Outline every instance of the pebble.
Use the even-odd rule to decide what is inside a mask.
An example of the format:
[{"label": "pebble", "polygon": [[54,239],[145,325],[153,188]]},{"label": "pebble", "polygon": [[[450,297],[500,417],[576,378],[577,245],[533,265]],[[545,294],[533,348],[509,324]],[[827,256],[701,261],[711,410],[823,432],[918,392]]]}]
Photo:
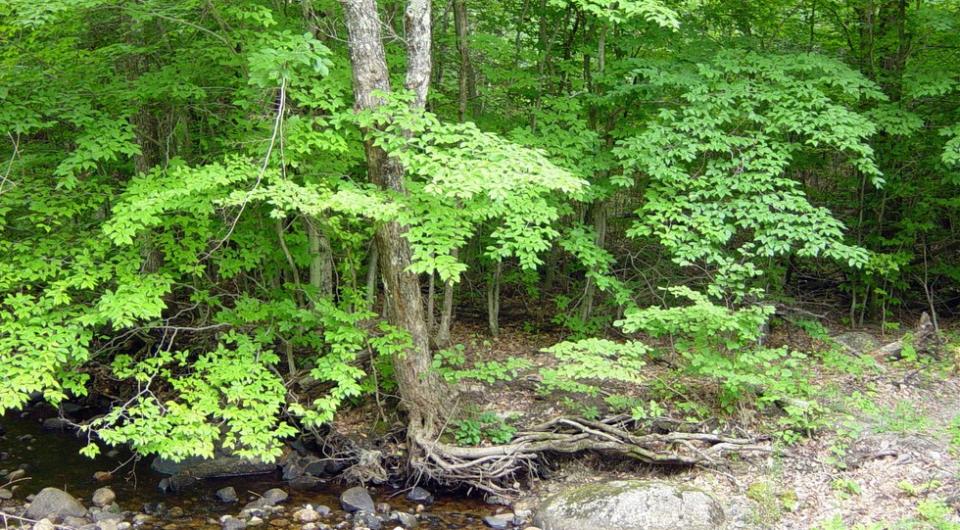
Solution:
[{"label": "pebble", "polygon": [[293,515],[294,519],[302,523],[309,523],[314,522],[320,519],[321,517],[320,513],[311,507],[306,507],[296,511]]},{"label": "pebble", "polygon": [[483,517],[483,522],[488,526],[496,530],[505,530],[513,526],[514,515],[511,513],[505,513]]}]

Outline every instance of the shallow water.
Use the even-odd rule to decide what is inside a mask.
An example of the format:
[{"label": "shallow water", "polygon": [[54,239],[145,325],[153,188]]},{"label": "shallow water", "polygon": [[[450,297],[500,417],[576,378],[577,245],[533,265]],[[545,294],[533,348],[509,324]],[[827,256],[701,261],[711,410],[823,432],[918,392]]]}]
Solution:
[{"label": "shallow water", "polygon": [[[92,460],[79,454],[86,441],[69,432],[44,431],[41,425],[43,414],[32,412],[25,415],[9,414],[0,419],[0,423],[6,431],[6,436],[0,438],[0,452],[9,454],[0,464],[0,482],[7,473],[26,463],[28,480],[16,482],[15,499],[22,499],[46,487],[55,487],[65,490],[86,505],[90,505],[91,494],[98,488],[108,485],[117,495],[117,502],[123,511],[140,512],[146,503],[162,503],[168,508],[180,507],[186,514],[181,519],[160,518],[156,526],[171,530],[179,528],[220,528],[215,522],[222,515],[236,515],[244,503],[271,488],[280,488],[290,493],[290,498],[285,504],[294,510],[306,504],[325,505],[333,509],[334,514],[327,522],[333,524],[343,519],[344,513],[339,510],[339,496],[342,486],[334,482],[328,483],[321,489],[302,491],[293,489],[281,479],[279,472],[261,475],[206,480],[175,494],[165,494],[158,489],[158,482],[166,476],[151,471],[148,458],[126,465],[107,482],[98,482],[93,478],[95,473],[114,470],[130,458],[130,452],[120,450],[111,456],[104,454]],[[495,508],[479,500],[433,490],[436,501],[421,518],[420,528],[441,529],[464,529],[485,528],[480,518],[495,512]],[[369,488],[376,502],[387,502],[396,510],[414,512],[416,507],[403,498],[404,491]],[[239,503],[223,504],[214,497],[216,490],[233,485],[241,499]]]}]

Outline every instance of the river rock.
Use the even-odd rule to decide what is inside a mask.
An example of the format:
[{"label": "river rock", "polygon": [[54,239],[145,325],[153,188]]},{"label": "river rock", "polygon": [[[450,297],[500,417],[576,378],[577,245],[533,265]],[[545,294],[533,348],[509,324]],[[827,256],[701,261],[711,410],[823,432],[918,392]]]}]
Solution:
[{"label": "river rock", "polygon": [[64,526],[74,528],[79,528],[92,523],[85,518],[81,517],[68,516],[63,518],[61,525]]},{"label": "river rock", "polygon": [[340,500],[342,508],[346,511],[351,513],[361,511],[371,514],[375,512],[375,505],[373,500],[368,491],[364,487],[356,486],[348,489],[341,493]]},{"label": "river rock", "polygon": [[39,492],[30,504],[25,513],[25,517],[35,520],[39,520],[47,517],[58,516],[62,517],[67,516],[84,517],[87,512],[86,508],[73,497],[67,493],[56,488],[48,487]]},{"label": "river rock", "polygon": [[209,459],[194,457],[178,462],[158,457],[153,460],[150,468],[159,473],[173,476],[188,475],[197,479],[252,475],[273,472],[276,468],[276,464],[266,463],[256,460],[226,455],[219,455]]},{"label": "river rock", "polygon": [[43,421],[42,425],[42,429],[49,431],[62,431],[73,430],[74,428],[71,422],[65,418],[57,417],[49,418]]},{"label": "river rock", "polygon": [[397,522],[404,528],[410,529],[415,528],[419,525],[419,522],[415,515],[405,512],[395,511],[391,513],[391,520]]},{"label": "river rock", "polygon": [[38,521],[32,526],[32,530],[55,530],[55,525],[48,519],[45,518]]},{"label": "river rock", "polygon": [[96,526],[97,530],[119,530],[120,525],[120,521],[113,519],[107,519],[98,522]]},{"label": "river rock", "polygon": [[216,493],[217,499],[224,503],[233,503],[238,501],[238,496],[236,491],[234,487],[230,486],[219,489]]},{"label": "river rock", "polygon": [[416,504],[422,504],[426,506],[433,504],[434,500],[432,493],[425,489],[419,486],[413,488],[407,493],[406,498],[409,501]]},{"label": "river rock", "polygon": [[11,482],[19,480],[27,476],[27,472],[23,469],[17,469],[8,473],[6,476],[7,481]]},{"label": "river rock", "polygon": [[293,512],[293,518],[297,521],[301,523],[309,523],[317,521],[321,518],[321,514],[310,506],[308,506]]},{"label": "river rock", "polygon": [[[487,526],[496,530],[505,530],[513,526],[514,515],[511,512],[506,514],[499,514],[487,516],[483,518],[483,521]],[[567,528],[574,528],[572,527],[564,527]]]},{"label": "river rock", "polygon": [[92,497],[92,501],[94,505],[100,508],[103,508],[113,503],[116,499],[116,495],[110,488],[104,487],[105,488],[100,488],[95,491]]},{"label": "river rock", "polygon": [[241,530],[246,529],[247,525],[246,521],[237,518],[233,516],[226,516],[222,518],[220,523],[223,530]]},{"label": "river rock", "polygon": [[382,521],[376,514],[365,511],[357,511],[354,517],[354,528],[360,527],[369,529],[370,530],[380,530],[382,527]]},{"label": "river rock", "polygon": [[262,499],[271,506],[274,506],[281,503],[286,501],[289,496],[287,492],[278,488],[274,488],[267,491],[263,494]]},{"label": "river rock", "polygon": [[13,494],[11,490],[3,488],[0,488],[0,500],[8,500],[12,498]]},{"label": "river rock", "polygon": [[713,497],[700,490],[657,481],[627,480],[585,485],[566,490],[546,500],[539,508],[533,523],[544,530],[565,530],[575,528],[588,528],[592,530],[711,530],[724,527],[724,511]]}]

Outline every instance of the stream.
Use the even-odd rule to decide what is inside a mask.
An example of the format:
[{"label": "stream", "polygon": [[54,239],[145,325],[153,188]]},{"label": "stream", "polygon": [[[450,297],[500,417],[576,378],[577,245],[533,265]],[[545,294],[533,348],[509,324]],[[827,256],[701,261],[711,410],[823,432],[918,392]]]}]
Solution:
[{"label": "stream", "polygon": [[[85,442],[73,433],[44,429],[41,421],[51,413],[42,414],[33,409],[26,413],[5,415],[0,422],[0,453],[0,487],[7,481],[7,475],[19,469],[27,471],[25,477],[5,487],[14,493],[13,499],[2,501],[7,514],[26,503],[28,496],[50,486],[66,491],[86,506],[91,506],[91,497],[98,488],[108,487],[116,493],[116,502],[126,514],[123,520],[133,522],[134,528],[191,529],[220,529],[222,516],[236,516],[245,504],[274,487],[289,493],[289,497],[274,513],[263,516],[263,528],[353,528],[354,524],[342,509],[339,496],[344,487],[334,481],[308,491],[294,489],[282,479],[279,471],[261,475],[204,480],[177,493],[164,493],[157,486],[165,476],[150,470],[150,457],[125,465],[108,480],[100,482],[93,477],[99,472],[112,471],[131,459],[128,451],[111,451],[91,460],[78,453]],[[440,529],[463,529],[486,528],[481,518],[495,513],[498,509],[480,500],[433,490],[435,502],[418,514],[419,528]],[[404,498],[405,490],[369,488],[369,492],[377,503],[388,503],[391,509],[412,514],[417,513],[417,506]],[[306,505],[331,508],[330,514],[311,526],[295,521],[292,514]],[[239,502],[225,503],[216,498],[216,491],[232,485],[239,497]],[[391,530],[399,525],[392,521],[385,521],[382,528]]]}]

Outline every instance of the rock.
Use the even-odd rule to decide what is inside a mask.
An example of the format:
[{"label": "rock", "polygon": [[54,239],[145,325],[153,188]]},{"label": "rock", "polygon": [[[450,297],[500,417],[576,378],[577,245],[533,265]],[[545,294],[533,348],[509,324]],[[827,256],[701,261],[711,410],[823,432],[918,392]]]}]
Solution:
[{"label": "rock", "polygon": [[13,495],[12,491],[9,490],[4,488],[0,488],[0,500],[7,500],[12,499]]},{"label": "rock", "polygon": [[55,525],[48,519],[45,518],[38,521],[32,526],[32,530],[55,530]]},{"label": "rock", "polygon": [[221,519],[220,523],[223,530],[241,530],[246,529],[247,525],[246,521],[237,518],[232,516],[226,516]]},{"label": "rock", "polygon": [[270,506],[274,506],[281,503],[286,501],[289,496],[287,492],[281,489],[277,488],[273,488],[265,492],[262,497],[262,500],[266,501]]},{"label": "rock", "polygon": [[102,508],[111,504],[116,500],[116,494],[109,488],[103,487],[105,488],[100,488],[95,491],[92,497],[92,501],[95,506]]},{"label": "rock", "polygon": [[316,488],[322,484],[322,481],[318,477],[307,475],[292,478],[289,482],[290,487],[299,490],[308,490]]},{"label": "rock", "polygon": [[233,503],[238,501],[238,496],[234,487],[225,487],[218,490],[216,494],[217,499],[224,503]]},{"label": "rock", "polygon": [[290,525],[290,523],[288,520],[281,518],[277,518],[279,519],[274,519],[269,522],[270,526],[272,526],[280,528],[286,527]]},{"label": "rock", "polygon": [[577,528],[596,530],[712,530],[724,526],[724,511],[715,499],[701,490],[655,481],[626,480],[586,485],[565,490],[541,503],[533,523],[544,530],[563,530]]},{"label": "rock", "polygon": [[242,511],[250,513],[265,513],[278,504],[287,500],[288,495],[285,491],[275,488],[266,492],[259,498],[245,505]]},{"label": "rock", "polygon": [[120,522],[114,519],[107,519],[97,523],[97,530],[119,530]]},{"label": "rock", "polygon": [[88,525],[91,522],[85,518],[81,517],[68,516],[63,518],[62,522],[62,526],[78,528]]},{"label": "rock", "polygon": [[415,515],[405,512],[395,511],[391,513],[391,520],[399,523],[403,527],[409,529],[416,528],[419,524],[419,522]]},{"label": "rock", "polygon": [[185,511],[180,506],[175,506],[167,512],[166,516],[172,518],[179,518],[184,517]]},{"label": "rock", "polygon": [[64,418],[58,417],[50,418],[43,421],[42,426],[42,430],[53,431],[66,431],[74,429],[72,422]]},{"label": "rock", "polygon": [[320,459],[315,459],[305,465],[303,469],[305,474],[311,475],[317,477],[321,477],[328,476],[331,472],[330,460]]},{"label": "rock", "polygon": [[153,460],[150,468],[159,473],[173,476],[186,475],[198,479],[252,475],[273,472],[276,468],[276,464],[265,463],[260,461],[225,455],[218,455],[211,459],[197,458],[189,458],[180,462],[176,462],[158,457]]},{"label": "rock", "polygon": [[321,517],[320,513],[311,507],[308,506],[297,511],[293,513],[293,518],[297,521],[301,523],[309,523],[318,521]]},{"label": "rock", "polygon": [[376,513],[381,514],[389,514],[391,511],[391,507],[389,503],[383,502],[379,502],[381,503],[376,503]]},{"label": "rock", "polygon": [[382,521],[378,516],[373,513],[365,511],[359,511],[355,513],[354,522],[354,528],[360,527],[369,529],[370,530],[380,530],[382,527]]},{"label": "rock", "polygon": [[340,496],[341,507],[346,511],[351,513],[361,511],[371,514],[375,512],[375,505],[373,500],[368,491],[362,487],[358,486],[347,489]]},{"label": "rock", "polygon": [[109,511],[100,511],[93,513],[93,522],[98,522],[110,520],[114,520],[118,522],[123,519],[123,514]]},{"label": "rock", "polygon": [[498,514],[484,517],[483,521],[487,526],[496,530],[504,530],[513,526],[514,515],[511,512],[506,514]]},{"label": "rock", "polygon": [[64,491],[54,488],[48,487],[39,492],[29,506],[24,515],[29,519],[38,520],[48,517],[57,516],[63,517],[67,516],[84,517],[87,512],[86,508],[73,497]]},{"label": "rock", "polygon": [[406,498],[409,501],[416,504],[430,505],[434,502],[434,498],[431,492],[419,486],[413,488],[407,493]]},{"label": "rock", "polygon": [[839,344],[849,353],[860,355],[866,354],[875,350],[880,346],[879,341],[872,335],[868,333],[852,331],[839,334],[832,337],[833,341]]},{"label": "rock", "polygon": [[19,480],[27,476],[26,470],[22,469],[17,469],[7,474],[6,476],[7,482],[11,482]]},{"label": "rock", "polygon": [[100,482],[104,482],[112,480],[112,473],[107,471],[99,471],[94,473],[93,477],[96,481]]},{"label": "rock", "polygon": [[247,523],[248,526],[259,526],[264,524],[264,523],[263,519],[257,516],[254,516],[249,519]]},{"label": "rock", "polygon": [[154,520],[153,516],[146,514],[136,514],[132,520],[134,526],[141,526],[151,522]]}]

